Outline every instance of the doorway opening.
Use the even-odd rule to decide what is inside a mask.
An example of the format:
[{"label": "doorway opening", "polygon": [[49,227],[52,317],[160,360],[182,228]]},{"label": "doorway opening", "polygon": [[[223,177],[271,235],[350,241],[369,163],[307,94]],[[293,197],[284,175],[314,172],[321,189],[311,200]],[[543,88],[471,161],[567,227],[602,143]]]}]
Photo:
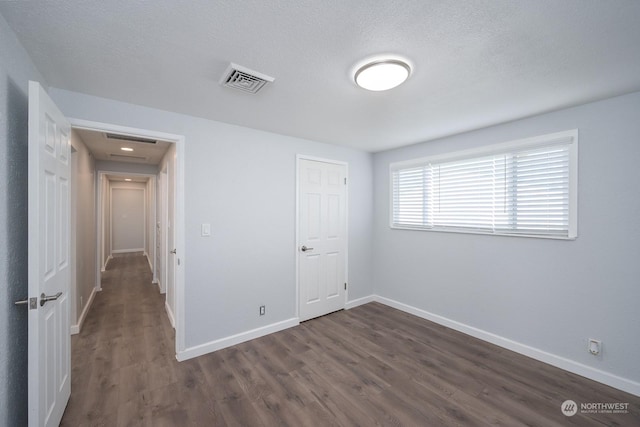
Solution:
[{"label": "doorway opening", "polygon": [[[95,294],[101,290],[101,277],[111,259],[119,254],[130,254],[139,253],[146,257],[153,279],[160,292],[165,295],[165,309],[171,324],[175,330],[175,355],[184,350],[184,316],[183,308],[184,260],[182,256],[184,245],[184,136],[69,118],[73,133],[78,134],[94,159],[93,195],[94,225],[93,237],[95,266],[89,300],[81,301],[80,305],[88,311]],[[78,321],[71,333],[79,333],[86,314],[81,307],[76,314]],[[72,294],[79,285],[72,282]],[[80,184],[82,176],[76,182]]]}]

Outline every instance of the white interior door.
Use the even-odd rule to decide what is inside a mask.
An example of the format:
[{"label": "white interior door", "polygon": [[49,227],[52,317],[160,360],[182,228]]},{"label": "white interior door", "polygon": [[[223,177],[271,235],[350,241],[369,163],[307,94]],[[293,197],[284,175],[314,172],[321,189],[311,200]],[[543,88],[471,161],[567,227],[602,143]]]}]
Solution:
[{"label": "white interior door", "polygon": [[58,426],[70,396],[70,317],[69,294],[70,270],[70,124],[37,82],[29,82],[29,135],[28,178],[29,226],[28,239],[29,261],[28,265],[29,311],[28,366],[29,426]]},{"label": "white interior door", "polygon": [[299,319],[303,321],[342,309],[345,307],[346,257],[347,238],[346,233],[347,212],[346,207],[346,165],[312,160],[300,159],[298,165],[299,240],[298,245],[299,269]]}]

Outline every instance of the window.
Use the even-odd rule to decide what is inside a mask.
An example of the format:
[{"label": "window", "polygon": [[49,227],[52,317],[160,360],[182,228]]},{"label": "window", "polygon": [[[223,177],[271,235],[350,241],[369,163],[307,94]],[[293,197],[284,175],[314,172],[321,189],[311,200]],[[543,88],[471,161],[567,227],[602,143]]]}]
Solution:
[{"label": "window", "polygon": [[577,237],[577,129],[473,150],[391,164],[391,228],[444,231],[570,239]]}]

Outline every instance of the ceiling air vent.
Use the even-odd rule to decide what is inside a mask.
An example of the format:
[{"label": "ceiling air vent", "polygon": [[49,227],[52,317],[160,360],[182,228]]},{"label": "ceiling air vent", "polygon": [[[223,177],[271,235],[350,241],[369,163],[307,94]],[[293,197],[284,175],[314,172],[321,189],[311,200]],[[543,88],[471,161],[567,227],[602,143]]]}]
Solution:
[{"label": "ceiling air vent", "polygon": [[146,162],[147,158],[146,157],[136,156],[125,155],[115,154],[108,154],[111,159],[122,161],[137,162]]},{"label": "ceiling air vent", "polygon": [[126,141],[139,143],[156,144],[157,142],[156,140],[152,139],[145,138],[126,135],[114,134],[110,133],[106,133],[105,135],[107,139]]},{"label": "ceiling air vent", "polygon": [[263,74],[238,65],[231,62],[220,82],[221,85],[254,94],[263,88],[266,84],[274,81],[274,78]]}]

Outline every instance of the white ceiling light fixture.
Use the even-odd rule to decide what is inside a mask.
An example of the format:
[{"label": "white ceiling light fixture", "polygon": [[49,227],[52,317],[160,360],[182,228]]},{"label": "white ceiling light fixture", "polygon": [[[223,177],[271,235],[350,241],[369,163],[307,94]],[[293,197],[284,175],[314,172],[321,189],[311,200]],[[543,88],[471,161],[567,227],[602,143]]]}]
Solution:
[{"label": "white ceiling light fixture", "polygon": [[358,68],[354,75],[354,80],[358,86],[371,91],[385,91],[396,87],[405,82],[411,74],[411,68],[408,63],[403,60],[402,59],[379,59],[368,62]]},{"label": "white ceiling light fixture", "polygon": [[121,147],[121,150],[124,151],[130,152],[134,151],[133,148],[127,147]]},{"label": "white ceiling light fixture", "polygon": [[125,178],[124,181],[131,182],[132,180],[133,179],[127,178]]}]

